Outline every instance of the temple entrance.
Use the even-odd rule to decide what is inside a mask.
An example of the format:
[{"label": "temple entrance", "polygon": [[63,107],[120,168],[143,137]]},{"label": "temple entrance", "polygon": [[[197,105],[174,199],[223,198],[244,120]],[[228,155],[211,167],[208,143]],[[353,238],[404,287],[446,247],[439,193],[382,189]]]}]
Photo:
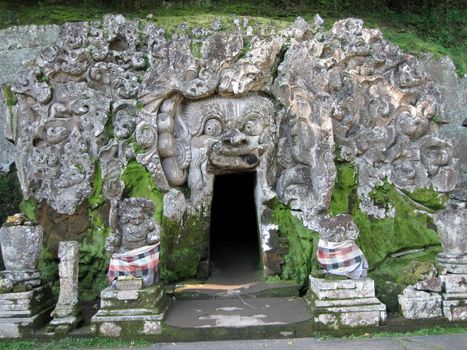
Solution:
[{"label": "temple entrance", "polygon": [[230,284],[251,282],[256,280],[260,260],[259,258],[258,228],[254,195],[256,180],[256,172],[246,172],[215,176],[213,198],[211,210],[210,249],[210,271],[211,275],[209,279],[211,283],[219,283]]}]

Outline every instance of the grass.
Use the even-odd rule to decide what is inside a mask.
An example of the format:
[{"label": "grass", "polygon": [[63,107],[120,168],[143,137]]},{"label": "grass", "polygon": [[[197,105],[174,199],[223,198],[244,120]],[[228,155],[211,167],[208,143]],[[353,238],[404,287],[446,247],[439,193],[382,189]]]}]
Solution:
[{"label": "grass", "polygon": [[110,348],[114,349],[117,348],[126,348],[147,347],[152,344],[144,340],[138,339],[129,340],[129,339],[104,338],[100,337],[93,337],[91,338],[66,338],[44,342],[42,342],[35,340],[14,340],[0,341],[0,348],[3,350],[47,350],[78,349],[103,348],[101,349]]},{"label": "grass", "polygon": [[271,25],[280,29],[285,27],[294,21],[297,15],[311,21],[317,12],[326,20],[325,27],[329,28],[335,20],[350,17],[358,17],[363,19],[368,27],[379,27],[386,38],[411,53],[429,52],[438,57],[442,55],[449,55],[456,65],[458,74],[462,75],[467,72],[467,66],[465,60],[467,49],[466,41],[467,33],[467,12],[462,2],[450,2],[451,8],[445,9],[441,3],[430,8],[421,9],[416,7],[395,10],[387,7],[383,1],[310,1],[252,0],[242,1],[238,0],[170,1],[163,2],[146,0],[136,1],[105,1],[93,0],[69,1],[48,0],[36,2],[31,0],[23,1],[0,0],[0,28],[23,24],[59,24],[71,21],[84,21],[101,19],[106,13],[121,13],[130,18],[145,18],[149,15],[153,21],[170,32],[175,31],[180,23],[186,23],[190,28],[210,26],[216,19],[220,20],[224,29],[233,26],[233,19],[237,16],[247,16],[251,25]]}]

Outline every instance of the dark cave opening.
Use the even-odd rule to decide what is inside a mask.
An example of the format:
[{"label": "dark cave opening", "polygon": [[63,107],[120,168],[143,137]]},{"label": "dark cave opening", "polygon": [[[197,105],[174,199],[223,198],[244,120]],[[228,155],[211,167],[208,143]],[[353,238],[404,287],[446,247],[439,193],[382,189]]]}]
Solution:
[{"label": "dark cave opening", "polygon": [[228,282],[237,283],[256,280],[260,260],[259,255],[258,230],[254,193],[256,182],[256,172],[246,172],[221,175],[217,175],[215,179],[211,213],[210,246],[210,265],[211,277],[220,280],[217,282]]}]

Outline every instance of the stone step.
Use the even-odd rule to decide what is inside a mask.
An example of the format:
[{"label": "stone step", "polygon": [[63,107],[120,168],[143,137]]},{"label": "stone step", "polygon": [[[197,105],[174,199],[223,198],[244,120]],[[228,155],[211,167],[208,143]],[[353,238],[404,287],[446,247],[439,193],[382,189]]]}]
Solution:
[{"label": "stone step", "polygon": [[255,282],[240,284],[233,284],[193,283],[185,282],[176,285],[172,293],[177,300],[205,300],[226,299],[230,299],[239,295],[243,298],[287,297],[298,297],[300,287],[298,284],[291,282],[268,283],[260,281],[255,281]]},{"label": "stone step", "polygon": [[306,303],[301,297],[281,297],[245,299],[239,295],[228,299],[202,300],[176,300],[168,312],[165,320],[166,326],[183,329],[193,329],[220,328],[239,329],[251,327],[276,327],[287,332],[288,326],[301,324],[311,320],[312,316]]}]

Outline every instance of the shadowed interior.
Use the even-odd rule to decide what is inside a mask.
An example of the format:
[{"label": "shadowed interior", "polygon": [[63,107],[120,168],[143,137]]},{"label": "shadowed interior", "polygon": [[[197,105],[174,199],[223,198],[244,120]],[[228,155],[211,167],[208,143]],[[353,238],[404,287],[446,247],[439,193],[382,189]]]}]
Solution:
[{"label": "shadowed interior", "polygon": [[215,176],[214,192],[211,211],[210,254],[211,262],[210,269],[211,273],[210,282],[225,283],[240,283],[253,281],[257,279],[257,273],[259,261],[258,229],[254,196],[254,191],[256,180],[256,172],[247,172]]}]

